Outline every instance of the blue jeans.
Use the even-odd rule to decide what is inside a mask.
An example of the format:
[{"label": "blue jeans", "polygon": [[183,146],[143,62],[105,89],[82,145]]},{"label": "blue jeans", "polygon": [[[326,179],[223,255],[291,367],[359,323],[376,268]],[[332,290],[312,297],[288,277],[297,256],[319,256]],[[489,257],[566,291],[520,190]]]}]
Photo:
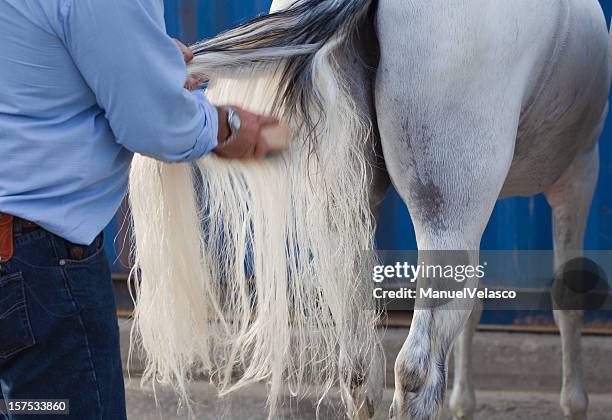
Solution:
[{"label": "blue jeans", "polygon": [[104,252],[102,234],[89,246],[76,246],[40,228],[23,230],[16,222],[13,259],[0,267],[0,378],[1,396],[6,400],[33,399],[69,399],[69,415],[0,415],[0,418],[19,419],[105,419],[120,420],[126,418],[125,397],[119,342],[119,334],[115,300],[109,265]]}]

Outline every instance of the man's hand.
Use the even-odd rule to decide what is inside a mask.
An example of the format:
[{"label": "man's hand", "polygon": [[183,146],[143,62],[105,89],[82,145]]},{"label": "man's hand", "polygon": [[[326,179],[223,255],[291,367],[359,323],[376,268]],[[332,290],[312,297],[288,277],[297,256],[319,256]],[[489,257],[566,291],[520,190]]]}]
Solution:
[{"label": "man's hand", "polygon": [[263,159],[269,154],[269,148],[267,142],[261,135],[261,131],[264,127],[278,124],[280,122],[276,118],[264,116],[249,112],[237,107],[231,106],[240,117],[241,121],[241,127],[235,139],[225,147],[223,143],[230,136],[230,129],[228,126],[226,109],[219,107],[219,142],[220,146],[214,151],[218,156],[228,159]]},{"label": "man's hand", "polygon": [[[219,121],[219,128],[218,141],[220,146],[214,151],[218,156],[228,159],[262,159],[266,157],[269,151],[267,141],[261,136],[261,131],[264,127],[278,124],[280,122],[276,118],[263,116],[249,112],[237,107],[232,107],[240,117],[241,121],[241,127],[237,136],[229,145],[223,147],[223,142],[229,138],[231,131],[228,125],[227,116],[227,111],[222,107],[218,107]],[[194,55],[190,48],[177,39],[173,39],[182,52],[186,65],[194,59]],[[185,84],[185,88],[189,90],[195,90],[204,81],[194,76],[189,76]]]},{"label": "man's hand", "polygon": [[[190,48],[188,47],[180,41],[176,39],[173,39],[181,51],[183,55],[186,64],[190,63],[194,59],[194,55]],[[187,79],[185,84],[185,88],[191,91],[197,89],[199,85],[203,84],[203,80],[195,76],[190,75]]]}]

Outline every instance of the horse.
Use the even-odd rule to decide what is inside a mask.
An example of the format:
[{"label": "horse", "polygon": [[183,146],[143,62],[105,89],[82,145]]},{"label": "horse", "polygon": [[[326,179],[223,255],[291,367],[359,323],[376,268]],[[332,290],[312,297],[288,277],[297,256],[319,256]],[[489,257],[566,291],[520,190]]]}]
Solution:
[{"label": "horse", "polygon": [[[553,210],[555,267],[582,253],[585,225],[598,174],[598,141],[607,115],[612,63],[612,44],[597,0],[488,1],[336,0],[274,0],[270,13],[194,46],[190,74],[209,80],[208,96],[216,104],[237,104],[251,110],[277,115],[294,128],[290,149],[261,162],[228,162],[211,155],[193,165],[160,163],[136,156],[130,179],[130,197],[135,235],[136,304],[133,337],[147,357],[143,381],[170,383],[187,399],[187,384],[196,373],[207,373],[223,395],[261,380],[269,385],[269,411],[271,419],[287,386],[294,396],[313,391],[322,398],[338,386],[349,418],[371,418],[382,400],[382,350],[375,326],[379,317],[368,290],[368,269],[379,206],[392,183],[409,209],[420,252],[429,264],[441,263],[439,254],[425,251],[464,250],[462,263],[476,265],[482,235],[498,198],[544,193]],[[450,404],[454,419],[473,419],[476,400],[469,373],[472,335],[481,315],[475,299],[466,308],[422,307],[414,312],[409,334],[395,362],[395,390],[390,419],[439,419],[446,392],[448,359],[454,344],[455,372]],[[588,400],[583,384],[580,350],[582,311],[554,311],[561,335],[563,354],[562,410],[567,419],[586,419]],[[465,287],[475,287],[477,279],[469,278]]]}]

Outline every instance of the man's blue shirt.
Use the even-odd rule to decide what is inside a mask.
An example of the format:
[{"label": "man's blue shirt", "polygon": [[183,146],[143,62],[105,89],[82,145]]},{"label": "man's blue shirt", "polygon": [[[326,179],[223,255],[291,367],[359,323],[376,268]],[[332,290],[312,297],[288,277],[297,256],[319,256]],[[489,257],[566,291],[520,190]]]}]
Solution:
[{"label": "man's blue shirt", "polygon": [[186,68],[182,54],[165,30],[162,0],[0,0],[0,211],[27,219],[72,242],[88,245],[113,217],[126,192],[129,167],[134,152],[169,162],[196,160],[216,147],[218,126],[216,109],[207,101],[202,92],[189,92],[183,88],[186,76]]}]

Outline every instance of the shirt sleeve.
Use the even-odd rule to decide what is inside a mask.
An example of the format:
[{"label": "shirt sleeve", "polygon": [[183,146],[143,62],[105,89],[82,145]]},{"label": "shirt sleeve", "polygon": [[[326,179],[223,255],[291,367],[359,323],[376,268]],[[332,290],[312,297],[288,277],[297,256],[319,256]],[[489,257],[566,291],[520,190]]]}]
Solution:
[{"label": "shirt sleeve", "polygon": [[166,34],[163,16],[163,4],[161,0],[66,0],[61,11],[64,42],[81,74],[94,93],[99,106],[103,109],[117,142],[129,150],[168,162],[189,161],[196,160],[217,147],[218,117],[216,108],[212,106],[201,91],[191,92],[183,88],[187,73],[182,53],[172,39]]}]

